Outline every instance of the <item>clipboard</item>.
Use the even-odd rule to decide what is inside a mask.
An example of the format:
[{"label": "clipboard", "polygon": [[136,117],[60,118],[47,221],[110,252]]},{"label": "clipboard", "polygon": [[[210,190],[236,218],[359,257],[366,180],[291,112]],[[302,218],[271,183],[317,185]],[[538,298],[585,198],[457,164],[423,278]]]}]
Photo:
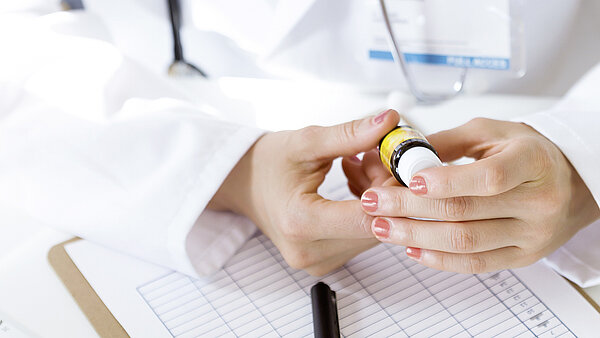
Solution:
[{"label": "clipboard", "polygon": [[81,239],[73,238],[52,247],[48,253],[48,261],[72,296],[82,311],[88,319],[100,337],[130,337],[121,325],[112,314],[91,286],[71,259],[63,246]]},{"label": "clipboard", "polygon": [[[100,337],[130,337],[127,333],[103,302],[79,270],[66,251],[64,245],[80,240],[80,238],[74,238],[53,246],[49,251],[48,256],[49,262],[82,311],[88,319]],[[600,313],[600,307],[582,288],[568,280],[565,279],[597,311]]]}]

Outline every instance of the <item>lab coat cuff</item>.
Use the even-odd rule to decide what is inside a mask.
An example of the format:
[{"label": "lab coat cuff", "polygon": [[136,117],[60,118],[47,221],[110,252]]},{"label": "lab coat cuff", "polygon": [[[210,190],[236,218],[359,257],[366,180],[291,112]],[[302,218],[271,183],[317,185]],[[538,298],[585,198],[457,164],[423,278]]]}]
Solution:
[{"label": "lab coat cuff", "polygon": [[[203,211],[210,200],[239,160],[264,132],[260,129],[247,127],[241,127],[236,131],[228,136],[222,146],[212,154],[211,165],[207,165],[197,176],[196,182],[191,188],[178,213],[174,218],[169,227],[167,243],[176,270],[192,276],[200,276],[209,274],[217,270],[226,262],[254,231],[254,228],[245,221],[229,217],[227,223],[224,217],[216,217],[212,214],[202,215]],[[201,252],[193,248],[195,239],[207,235],[210,243],[202,245],[207,248]],[[206,224],[209,219],[214,223],[211,231],[202,233],[202,229],[206,229]],[[221,228],[216,236],[214,228]]]},{"label": "lab coat cuff", "polygon": [[[230,212],[220,212],[206,209],[200,216],[186,238],[186,243],[187,257],[194,270],[187,274],[199,277],[209,275],[216,272],[223,267],[228,260],[236,253],[257,230],[256,226],[246,217]],[[206,243],[206,237],[211,237],[211,243]]]},{"label": "lab coat cuff", "polygon": [[[600,270],[596,269],[583,261],[574,253],[572,252],[566,246],[560,248],[547,257],[542,260],[548,266],[559,273],[566,278],[583,288],[600,285]],[[600,226],[600,224],[592,224],[595,226]]]}]

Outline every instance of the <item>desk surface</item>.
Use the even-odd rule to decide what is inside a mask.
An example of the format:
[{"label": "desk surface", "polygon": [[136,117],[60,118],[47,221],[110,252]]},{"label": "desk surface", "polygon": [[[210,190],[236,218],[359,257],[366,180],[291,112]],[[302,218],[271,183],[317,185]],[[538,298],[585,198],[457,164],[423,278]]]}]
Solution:
[{"label": "desk surface", "polygon": [[[45,228],[42,224],[36,224],[12,210],[4,210],[0,208],[2,219],[0,226],[0,311],[35,334],[46,337],[83,337],[96,336],[95,332],[70,295],[47,262],[47,253],[52,246],[71,237],[67,234]],[[484,116],[505,119],[548,108],[556,101],[552,98],[511,97],[503,96],[462,97],[439,106],[418,107],[410,111],[407,115],[411,122],[418,126],[426,133],[436,130],[452,127],[464,123],[474,116]],[[379,109],[385,105],[386,97],[370,94],[360,98],[360,104],[354,105],[346,99],[345,103],[339,105],[329,102],[328,109],[334,107],[339,111],[344,111],[344,119],[351,119]],[[596,302],[600,303],[600,286],[585,289]],[[256,121],[269,121],[269,116],[261,116]],[[296,112],[290,112],[300,114],[305,107],[299,106]],[[272,99],[265,96],[264,100]],[[281,116],[278,108],[277,114]]]}]

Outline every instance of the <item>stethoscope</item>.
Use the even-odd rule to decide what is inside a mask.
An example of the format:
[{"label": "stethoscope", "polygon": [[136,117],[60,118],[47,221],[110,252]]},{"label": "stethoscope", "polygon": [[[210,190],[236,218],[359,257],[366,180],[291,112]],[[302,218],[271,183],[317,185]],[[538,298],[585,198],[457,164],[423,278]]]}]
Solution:
[{"label": "stethoscope", "polygon": [[[418,102],[428,104],[440,102],[454,97],[461,93],[464,87],[467,72],[467,68],[463,68],[458,79],[454,84],[452,90],[449,94],[439,94],[427,93],[419,89],[417,85],[413,74],[410,70],[401,48],[395,37],[384,0],[379,0],[382,14],[387,31],[387,35],[391,49],[394,61],[400,68],[405,78],[410,91],[414,96]],[[207,74],[199,68],[188,62],[184,58],[182,45],[180,36],[181,18],[178,0],[168,0],[169,10],[173,39],[174,59],[168,70],[169,75],[180,76],[198,75],[202,77],[207,77]]]},{"label": "stethoscope", "polygon": [[168,74],[171,76],[196,76],[207,77],[206,73],[196,66],[186,61],[183,54],[183,49],[180,36],[181,20],[180,8],[178,0],[168,0],[169,14],[171,26],[173,41],[174,58],[168,69]]},{"label": "stethoscope", "polygon": [[434,94],[423,92],[417,87],[414,75],[410,70],[401,48],[400,47],[395,38],[385,3],[385,0],[379,0],[382,14],[387,31],[388,44],[391,46],[392,55],[395,63],[398,64],[405,78],[410,91],[417,100],[418,102],[428,104],[436,103],[453,98],[462,92],[467,74],[467,68],[463,68],[458,79],[454,84],[452,90],[449,94]]}]

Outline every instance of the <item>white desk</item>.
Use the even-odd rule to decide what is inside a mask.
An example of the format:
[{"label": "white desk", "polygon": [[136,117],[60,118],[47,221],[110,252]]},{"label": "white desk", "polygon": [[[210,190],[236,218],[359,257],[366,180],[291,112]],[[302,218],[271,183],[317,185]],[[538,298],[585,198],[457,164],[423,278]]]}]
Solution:
[{"label": "white desk", "polygon": [[[2,217],[0,224],[0,310],[35,334],[45,337],[83,337],[96,336],[95,332],[47,262],[47,252],[53,245],[71,237],[66,234],[35,225],[23,226],[22,216],[8,210],[0,210]],[[537,98],[494,96],[460,98],[440,106],[418,107],[410,111],[407,115],[409,119],[426,133],[459,125],[467,121],[474,116],[483,116],[504,119],[548,108],[556,101],[551,98]],[[299,127],[303,121],[297,117],[308,114],[314,119],[311,123],[333,124],[337,121],[331,118],[318,120],[320,113],[317,104],[301,98],[296,88],[292,88],[294,93],[280,97],[284,105],[273,104],[273,95],[261,94],[256,91],[244,94],[243,90],[236,93],[237,99],[252,99],[259,103],[254,107],[265,112],[256,119],[262,126],[268,127],[278,123],[285,128]],[[336,90],[324,93],[321,89],[308,93],[311,98],[325,101],[324,108],[335,116],[343,116],[345,120],[352,119],[379,109],[385,106],[385,98],[379,95],[352,95]],[[600,286],[586,289],[591,297],[600,303]],[[278,91],[282,91],[281,84],[276,84]],[[285,118],[290,113],[295,119]]]}]

